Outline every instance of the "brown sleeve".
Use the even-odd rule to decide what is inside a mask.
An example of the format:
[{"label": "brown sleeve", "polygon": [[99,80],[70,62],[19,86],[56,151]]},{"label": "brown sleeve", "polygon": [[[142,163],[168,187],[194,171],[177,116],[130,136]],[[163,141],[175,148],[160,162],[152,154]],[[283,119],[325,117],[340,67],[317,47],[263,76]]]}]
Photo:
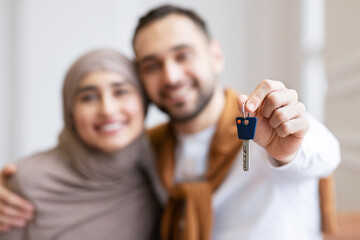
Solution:
[{"label": "brown sleeve", "polygon": [[165,135],[167,130],[170,126],[169,123],[166,123],[147,130],[147,133],[150,139],[152,145],[155,151],[155,154],[158,155],[158,154],[161,149]]},{"label": "brown sleeve", "polygon": [[320,207],[321,209],[322,231],[323,233],[332,234],[336,234],[339,230],[337,215],[336,216],[335,197],[334,186],[333,175],[328,176],[330,177],[320,179],[319,182]]}]

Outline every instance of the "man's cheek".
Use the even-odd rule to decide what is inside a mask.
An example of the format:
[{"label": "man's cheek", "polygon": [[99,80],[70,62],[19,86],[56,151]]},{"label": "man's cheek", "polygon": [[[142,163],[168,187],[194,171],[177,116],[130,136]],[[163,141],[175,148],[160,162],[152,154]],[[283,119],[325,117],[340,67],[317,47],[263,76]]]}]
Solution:
[{"label": "man's cheek", "polygon": [[150,99],[151,100],[153,100],[159,97],[157,96],[160,96],[160,87],[156,86],[158,85],[152,84],[147,84],[143,87],[145,87],[145,90],[147,94]]}]

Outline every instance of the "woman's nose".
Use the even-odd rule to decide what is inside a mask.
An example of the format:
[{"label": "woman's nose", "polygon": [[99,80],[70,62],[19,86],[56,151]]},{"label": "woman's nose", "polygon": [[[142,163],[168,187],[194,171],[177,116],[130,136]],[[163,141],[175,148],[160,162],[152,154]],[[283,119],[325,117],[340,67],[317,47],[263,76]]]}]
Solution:
[{"label": "woman's nose", "polygon": [[107,116],[111,115],[115,113],[117,108],[118,108],[118,105],[114,100],[112,96],[103,96],[100,103],[100,113],[103,115]]}]

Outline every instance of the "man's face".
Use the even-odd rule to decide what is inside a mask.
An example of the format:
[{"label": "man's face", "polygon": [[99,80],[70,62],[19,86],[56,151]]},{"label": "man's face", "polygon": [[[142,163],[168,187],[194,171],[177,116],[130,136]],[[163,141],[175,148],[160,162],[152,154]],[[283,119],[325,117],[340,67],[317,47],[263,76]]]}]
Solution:
[{"label": "man's face", "polygon": [[217,76],[222,70],[223,62],[220,46],[213,42],[210,42],[200,28],[190,19],[185,16],[175,14],[171,14],[154,22],[140,30],[137,35],[134,44],[134,48],[139,68],[140,76],[150,99],[161,109],[170,115],[171,119],[177,121],[186,121],[191,119],[201,112],[211,98],[217,83]]}]

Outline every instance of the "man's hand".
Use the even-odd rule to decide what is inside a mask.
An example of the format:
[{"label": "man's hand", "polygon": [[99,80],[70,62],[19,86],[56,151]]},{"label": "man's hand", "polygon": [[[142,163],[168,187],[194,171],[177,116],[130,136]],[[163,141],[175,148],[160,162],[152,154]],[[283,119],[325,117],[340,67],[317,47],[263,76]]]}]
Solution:
[{"label": "man's hand", "polygon": [[11,192],[5,188],[5,182],[7,178],[16,172],[16,165],[10,164],[4,167],[0,174],[0,232],[8,231],[12,227],[21,227],[25,226],[27,220],[31,219],[33,215],[34,208],[30,203]]},{"label": "man's hand", "polygon": [[250,113],[250,116],[255,116],[258,120],[254,141],[264,148],[270,155],[282,165],[292,161],[295,157],[309,128],[309,122],[306,116],[304,104],[298,101],[297,91],[291,89],[287,89],[282,82],[269,80],[263,80],[258,85],[253,93],[249,97],[245,95],[238,95],[238,106],[241,113],[243,103],[246,101],[245,110]]}]

